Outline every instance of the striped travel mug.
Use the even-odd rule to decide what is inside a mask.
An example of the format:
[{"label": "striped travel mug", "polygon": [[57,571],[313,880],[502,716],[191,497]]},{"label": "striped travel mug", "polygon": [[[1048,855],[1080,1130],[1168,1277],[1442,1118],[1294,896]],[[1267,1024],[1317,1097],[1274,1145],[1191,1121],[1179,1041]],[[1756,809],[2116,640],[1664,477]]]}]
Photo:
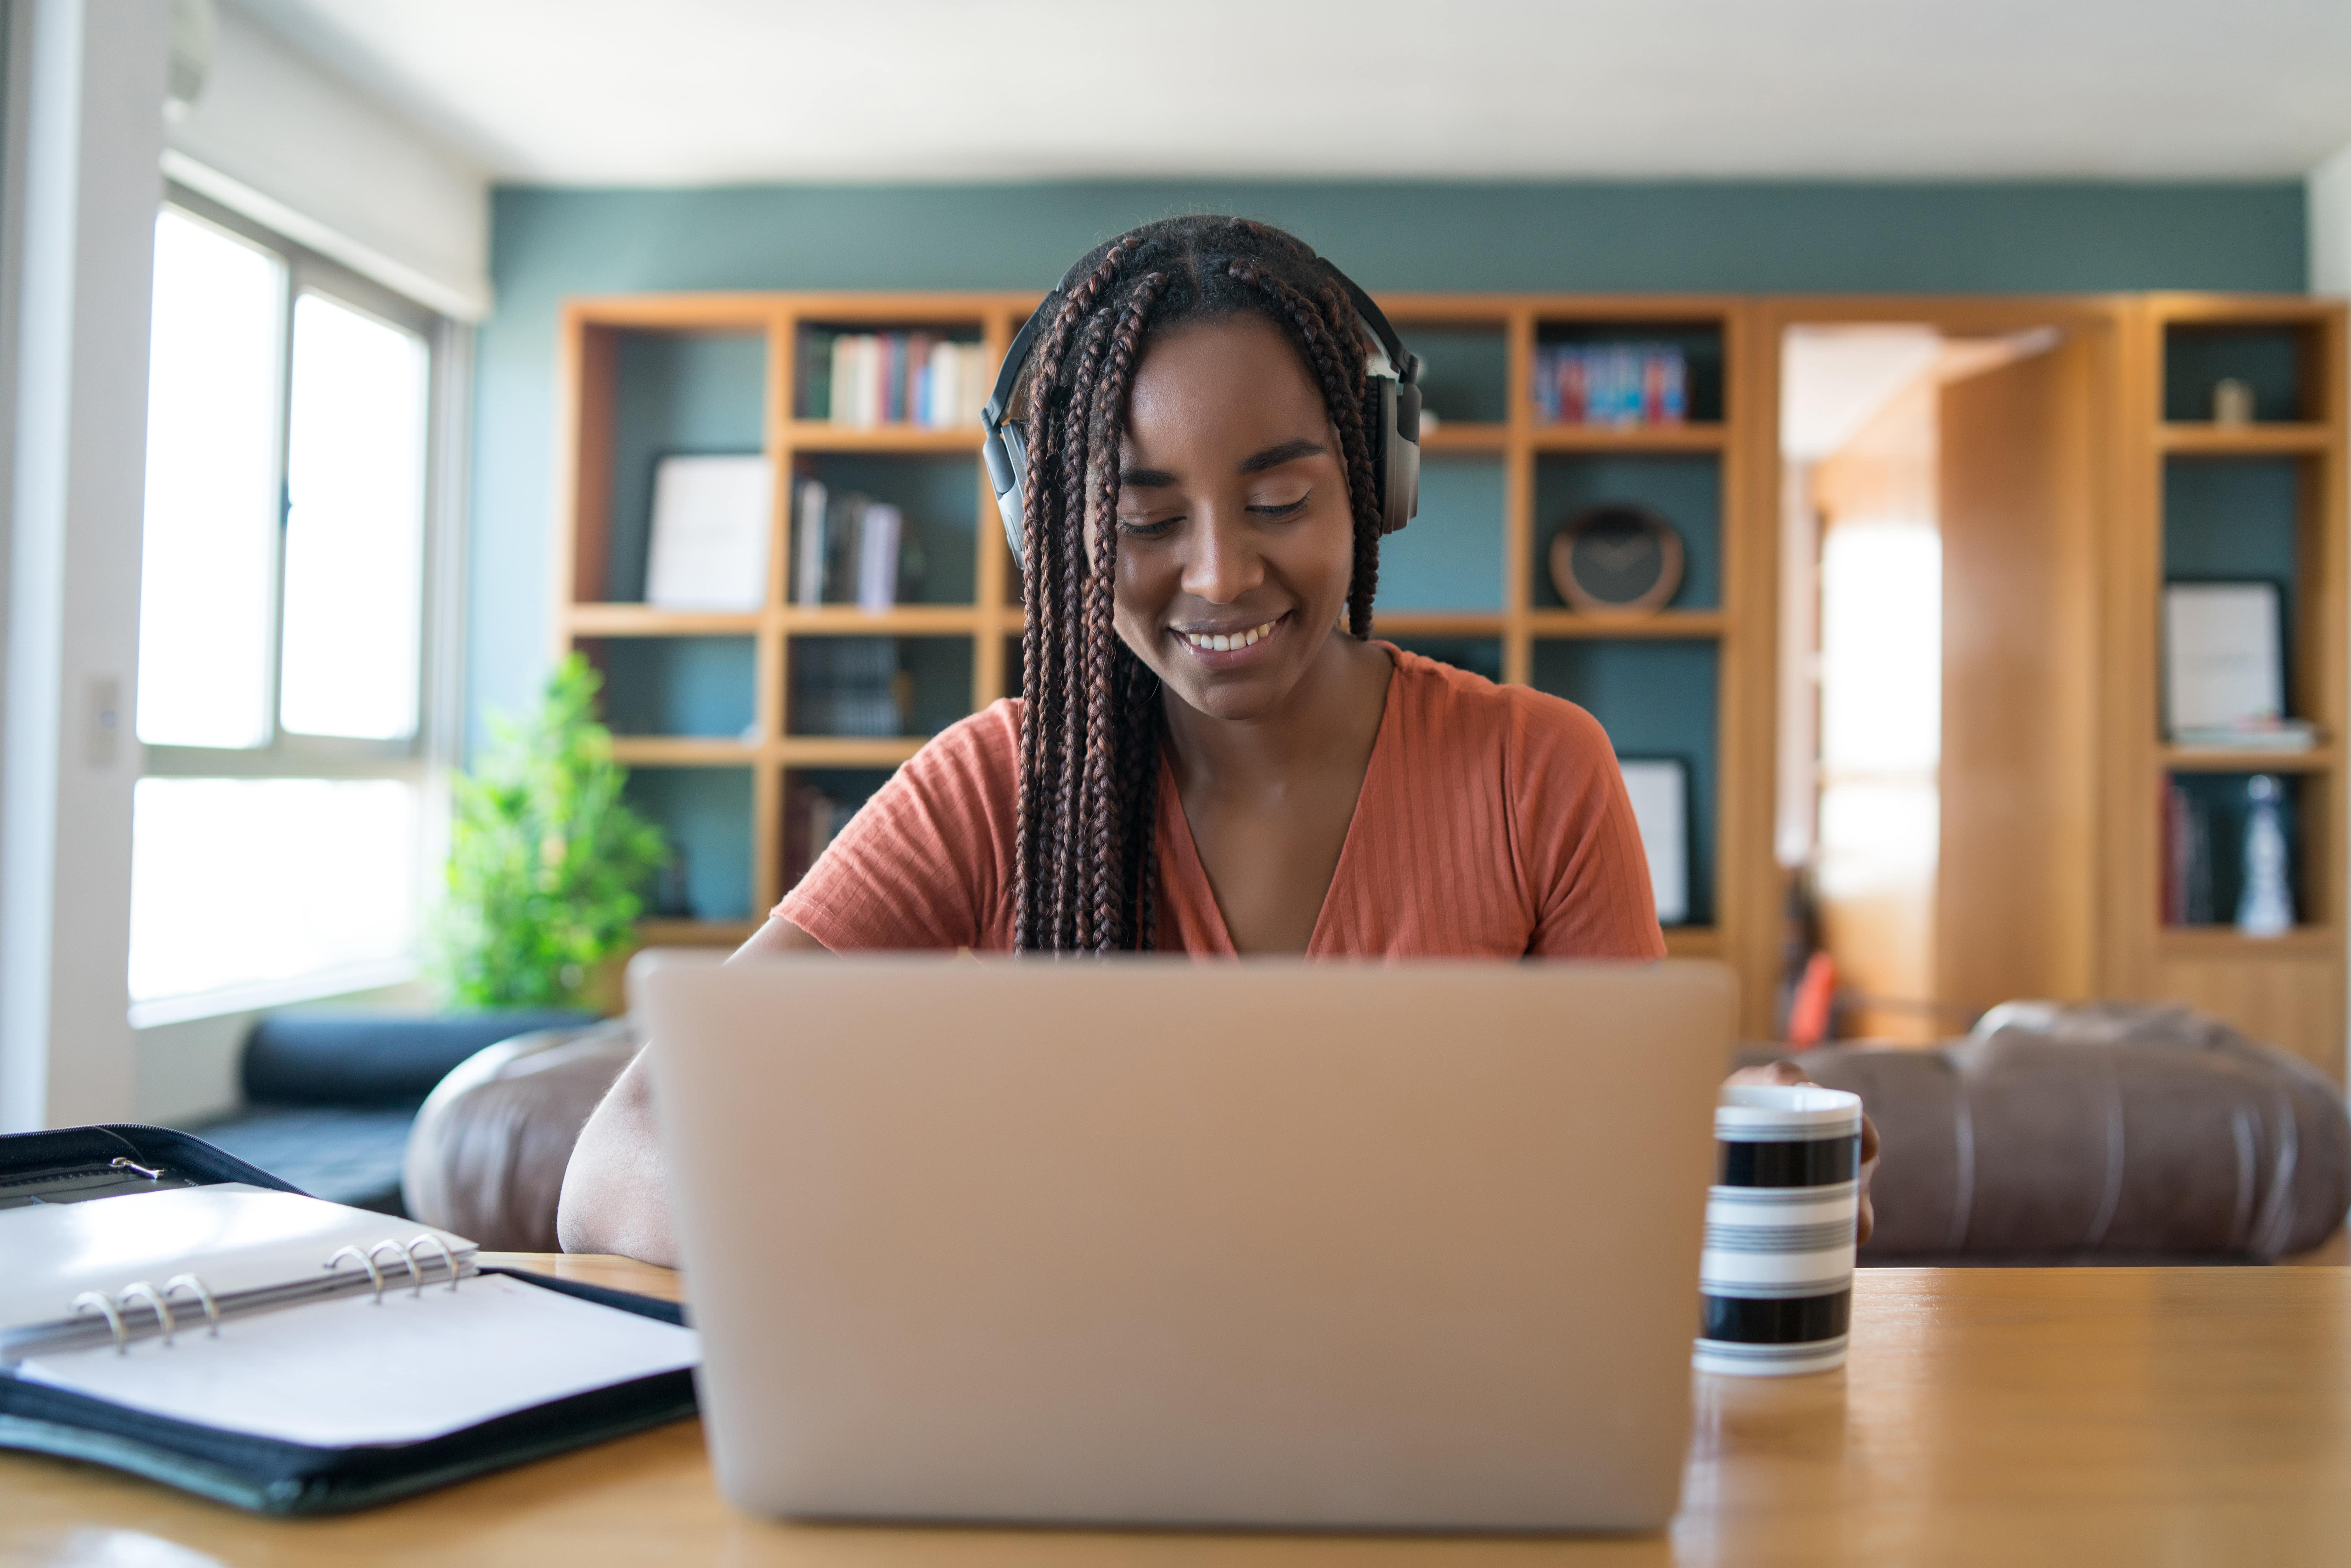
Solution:
[{"label": "striped travel mug", "polygon": [[1719,1174],[1709,1193],[1701,1267],[1701,1327],[1693,1364],[1700,1371],[1760,1375],[1782,1375],[1835,1369],[1845,1362],[1857,1217],[1862,1105],[1858,1095],[1812,1085],[1725,1085],[1715,1112]]}]

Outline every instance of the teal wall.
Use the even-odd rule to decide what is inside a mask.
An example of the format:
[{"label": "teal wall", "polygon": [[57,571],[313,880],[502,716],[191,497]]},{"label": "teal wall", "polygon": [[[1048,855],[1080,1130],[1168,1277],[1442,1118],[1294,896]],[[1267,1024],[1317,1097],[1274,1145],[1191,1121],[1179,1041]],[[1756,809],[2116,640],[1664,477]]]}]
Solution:
[{"label": "teal wall", "polygon": [[684,191],[502,190],[495,196],[492,265],[498,308],[479,336],[468,639],[469,734],[480,736],[486,709],[525,704],[547,659],[556,307],[566,294],[710,288],[1043,288],[1082,250],[1138,222],[1180,211],[1232,210],[1293,228],[1371,289],[1807,292],[2019,292],[2192,288],[2301,291],[2305,286],[2304,196],[2301,183],[1921,184],[1804,183],[1266,183],[1191,182],[929,187],[742,187]]}]

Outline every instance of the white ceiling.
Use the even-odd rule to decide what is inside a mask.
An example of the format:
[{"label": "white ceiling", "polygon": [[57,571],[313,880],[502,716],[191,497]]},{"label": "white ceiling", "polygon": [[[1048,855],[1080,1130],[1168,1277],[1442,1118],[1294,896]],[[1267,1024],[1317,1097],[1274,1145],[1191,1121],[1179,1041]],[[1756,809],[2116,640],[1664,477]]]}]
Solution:
[{"label": "white ceiling", "polygon": [[288,39],[510,180],[567,183],[690,184],[759,181],[1181,176],[1611,177],[2231,177],[2298,175],[2351,140],[2351,0],[234,0]]}]

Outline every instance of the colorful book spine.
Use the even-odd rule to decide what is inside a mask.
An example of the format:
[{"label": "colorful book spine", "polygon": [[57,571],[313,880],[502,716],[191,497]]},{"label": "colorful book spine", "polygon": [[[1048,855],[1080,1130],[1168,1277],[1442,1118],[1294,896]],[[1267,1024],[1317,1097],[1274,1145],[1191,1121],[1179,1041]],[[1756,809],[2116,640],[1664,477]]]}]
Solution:
[{"label": "colorful book spine", "polygon": [[821,349],[810,348],[802,357],[803,416],[847,428],[901,426],[939,429],[975,426],[988,389],[989,365],[983,344],[944,339],[928,329],[908,332],[833,334]]},{"label": "colorful book spine", "polygon": [[1531,392],[1537,423],[1560,425],[1635,427],[1681,425],[1688,420],[1687,366],[1684,350],[1671,344],[1618,343],[1592,345],[1550,344],[1537,346]]}]

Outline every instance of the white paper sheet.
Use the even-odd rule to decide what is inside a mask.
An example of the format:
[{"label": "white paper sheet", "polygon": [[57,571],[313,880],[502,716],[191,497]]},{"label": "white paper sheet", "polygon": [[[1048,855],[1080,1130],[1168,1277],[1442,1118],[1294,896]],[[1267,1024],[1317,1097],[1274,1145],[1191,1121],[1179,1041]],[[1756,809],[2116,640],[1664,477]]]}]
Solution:
[{"label": "white paper sheet", "polygon": [[110,1347],[27,1358],[16,1369],[20,1376],[170,1418],[323,1448],[379,1446],[423,1440],[571,1395],[698,1364],[701,1348],[695,1332],[496,1276],[482,1276],[449,1288],[388,1289],[380,1304],[367,1294],[224,1322],[216,1340],[184,1329],[169,1347],[158,1340],[134,1342],[125,1355]]},{"label": "white paper sheet", "polygon": [[766,457],[756,455],[697,455],[663,457],[656,468],[645,601],[651,606],[684,610],[742,611],[758,609],[765,601],[773,473]]},{"label": "white paper sheet", "polygon": [[1686,783],[1683,766],[1677,761],[1623,761],[1621,769],[1644,844],[1656,904],[1656,918],[1661,925],[1677,925],[1688,919]]},{"label": "white paper sheet", "polygon": [[[475,1249],[467,1239],[408,1220],[238,1182],[121,1195],[71,1204],[30,1205],[0,1210],[0,1329],[68,1318],[76,1294],[89,1290],[111,1295],[136,1280],[160,1286],[180,1271],[194,1273],[220,1299],[240,1291],[317,1278],[326,1260],[346,1244],[366,1250],[385,1239],[403,1245],[421,1234],[437,1235],[462,1259]],[[397,1277],[398,1266],[387,1256],[379,1264]]]},{"label": "white paper sheet", "polygon": [[2279,595],[2275,587],[2263,583],[2169,584],[2165,591],[2167,730],[2174,737],[2199,728],[2241,727],[2279,717],[2283,704]]}]

